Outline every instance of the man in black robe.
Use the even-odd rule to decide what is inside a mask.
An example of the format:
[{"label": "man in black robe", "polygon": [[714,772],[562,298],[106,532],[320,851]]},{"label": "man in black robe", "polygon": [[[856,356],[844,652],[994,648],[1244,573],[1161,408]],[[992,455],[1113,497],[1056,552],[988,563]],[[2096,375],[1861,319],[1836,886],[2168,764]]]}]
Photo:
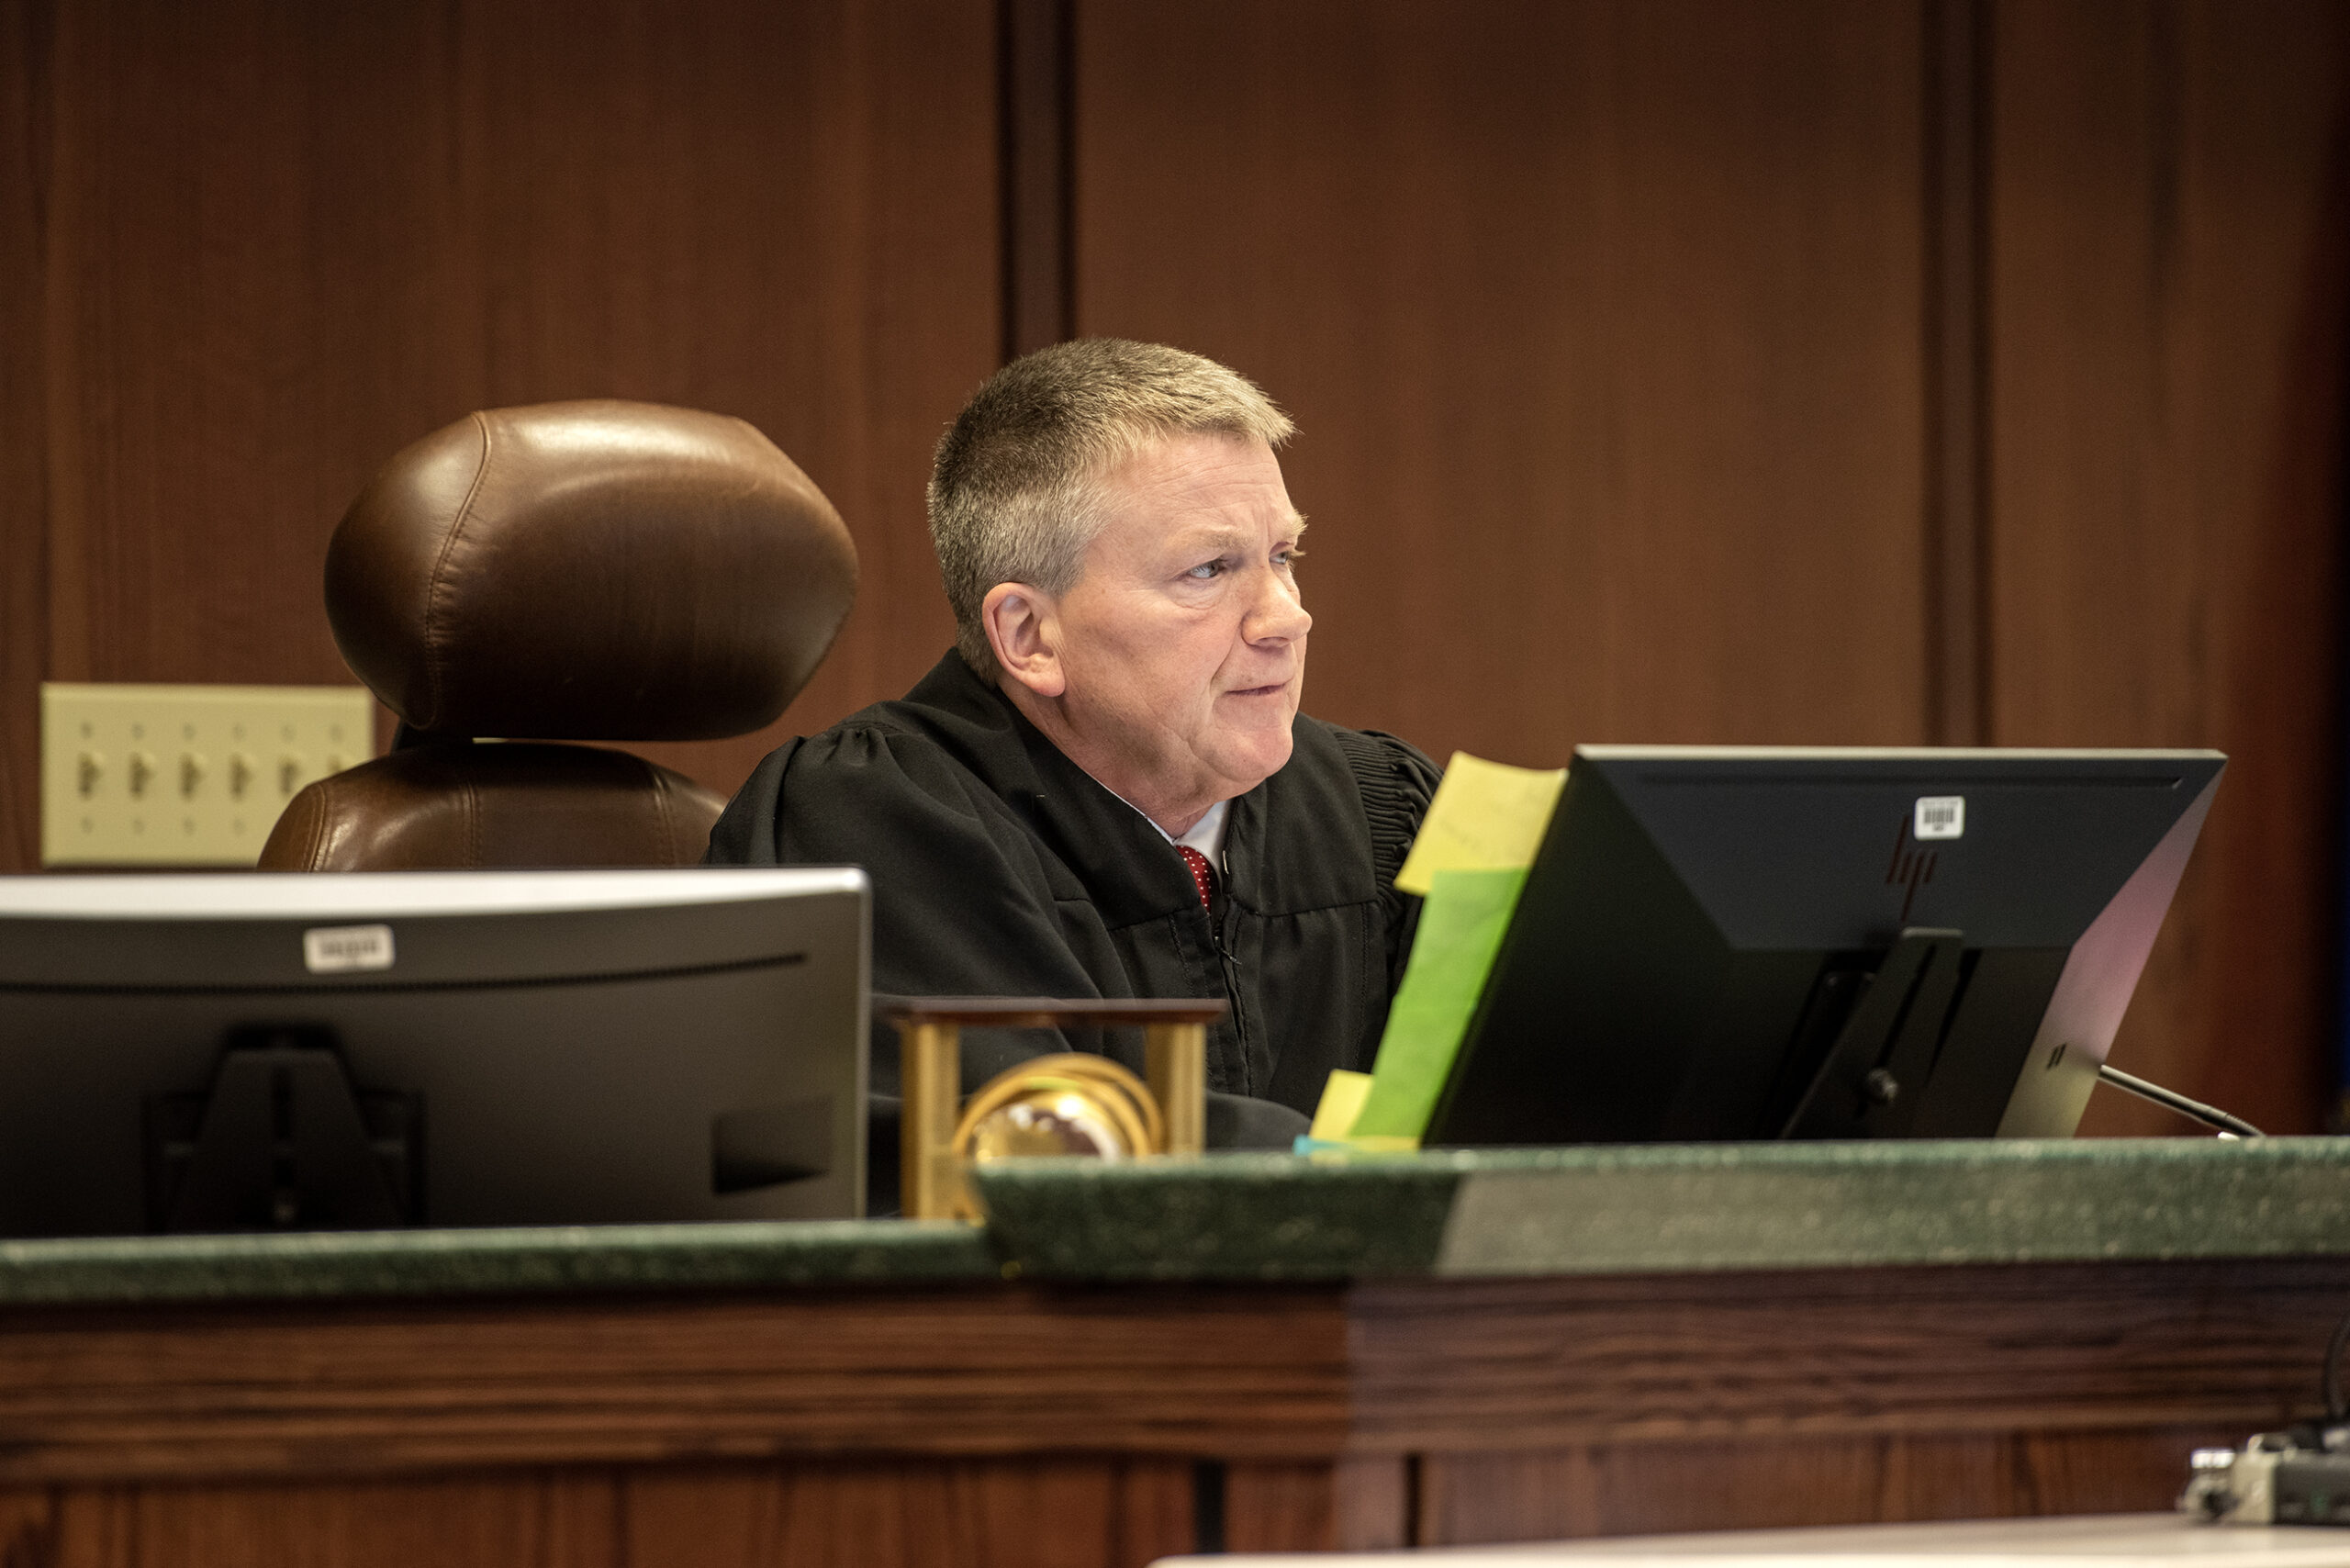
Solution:
[{"label": "man in black robe", "polygon": [[[1290,503],[1273,452],[1293,427],[1250,382],[1214,362],[1153,345],[1097,339],[1058,345],[1010,364],[983,386],[941,442],[930,493],[931,527],[958,623],[957,646],[901,700],[878,704],[766,758],[712,832],[712,863],[856,863],[873,880],[873,982],[877,994],[1228,998],[1232,1013],[1208,1037],[1209,1144],[1283,1148],[1304,1126],[1331,1069],[1368,1069],[1404,959],[1418,903],[1392,886],[1438,778],[1429,759],[1394,736],[1335,727],[1297,713],[1309,628],[1293,572],[1304,520]],[[1093,1047],[1140,1069],[1140,1042],[1125,1032],[967,1031],[963,1058],[966,1092],[1013,1063],[1048,1050]],[[898,1058],[892,1030],[876,1025],[875,1211],[891,1202]]]}]

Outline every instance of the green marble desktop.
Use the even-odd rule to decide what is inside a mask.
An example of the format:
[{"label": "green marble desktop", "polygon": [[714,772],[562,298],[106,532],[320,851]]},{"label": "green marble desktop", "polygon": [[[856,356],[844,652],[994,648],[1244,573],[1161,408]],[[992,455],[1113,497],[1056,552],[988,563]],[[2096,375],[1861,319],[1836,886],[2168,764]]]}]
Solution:
[{"label": "green marble desktop", "polygon": [[2242,1143],[2200,1139],[1666,1146],[1357,1156],[1227,1155],[1120,1164],[1069,1160],[1005,1162],[979,1171],[988,1226],[883,1221],[27,1241],[0,1244],[0,1303],[38,1304],[875,1285],[951,1288],[1002,1281],[1294,1281],[2293,1255],[2350,1255],[2350,1139],[2282,1137]]}]

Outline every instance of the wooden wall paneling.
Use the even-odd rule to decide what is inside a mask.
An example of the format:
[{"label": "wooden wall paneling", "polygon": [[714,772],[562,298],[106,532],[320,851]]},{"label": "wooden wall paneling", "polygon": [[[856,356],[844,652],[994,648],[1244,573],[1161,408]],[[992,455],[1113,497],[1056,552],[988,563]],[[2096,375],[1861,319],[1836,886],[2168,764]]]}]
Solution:
[{"label": "wooden wall paneling", "polygon": [[40,1554],[28,1558],[24,1568],[204,1568],[216,1564],[300,1563],[309,1568],[397,1568],[424,1562],[451,1568],[500,1568],[526,1562],[546,1568],[626,1568],[617,1484],[610,1472],[519,1471],[494,1476],[426,1480],[352,1481],[330,1484],[98,1485],[57,1488]]},{"label": "wooden wall paneling", "polygon": [[51,1489],[35,1487],[0,1490],[0,1568],[50,1568],[59,1562],[57,1497]]},{"label": "wooden wall paneling", "polygon": [[[486,7],[479,95],[494,402],[590,394],[638,397],[737,412],[767,432],[822,486],[852,526],[862,565],[858,609],[794,711],[760,736],[641,750],[728,791],[774,744],[911,684],[952,639],[921,510],[930,447],[959,403],[996,363],[999,330],[992,6],[972,0],[876,8],[845,4],[700,6],[687,10],[615,0],[579,18],[568,8]],[[551,30],[569,40],[557,55],[543,49]]]},{"label": "wooden wall paneling", "polygon": [[[835,0],[509,6],[276,8],[251,0],[201,11],[138,0],[9,9],[6,157],[37,165],[1,197],[9,296],[0,330],[12,421],[1,437],[8,521],[5,785],[10,866],[32,865],[34,803],[23,785],[39,679],[345,681],[321,612],[319,570],[330,528],[366,476],[397,448],[475,407],[598,395],[679,402],[742,415],[769,433],[828,490],[856,533],[865,572],[859,610],[794,713],[759,737],[653,752],[728,790],[778,738],[910,685],[952,636],[921,515],[929,445],[966,394],[994,364],[1000,339],[992,6],[964,0],[872,8]],[[49,563],[41,616],[15,614],[39,553]],[[47,356],[46,423],[16,373]]]},{"label": "wooden wall paneling", "polygon": [[0,1562],[11,1568],[191,1568],[209,1564],[297,1562],[321,1568],[391,1568],[425,1562],[451,1568],[626,1568],[630,1564],[694,1563],[706,1568],[769,1568],[778,1562],[843,1568],[1134,1568],[1192,1548],[1188,1462],[1047,1456],[992,1461],[880,1461],[783,1465],[705,1465],[632,1470],[515,1470],[475,1477],[192,1485],[74,1486],[0,1494]]},{"label": "wooden wall paneling", "polygon": [[65,679],[321,680],[347,678],[325,630],[316,570],[331,515],[320,519],[316,265],[303,157],[322,93],[306,30],[252,0],[201,10],[122,1],[56,6],[50,70],[53,123],[48,185],[58,193],[49,245],[52,461],[50,678]]},{"label": "wooden wall paneling", "polygon": [[822,486],[849,522],[862,558],[859,605],[823,668],[790,714],[758,736],[641,750],[727,791],[780,739],[909,685],[950,637],[923,526],[920,492],[934,432],[994,360],[996,319],[991,8],[977,0],[940,0],[878,10],[843,4],[655,6],[611,0],[588,8],[482,6],[455,58],[447,189],[422,193],[457,203],[472,308],[463,320],[482,366],[479,402],[499,404],[581,396],[626,396],[735,412],[767,432]]},{"label": "wooden wall paneling", "polygon": [[1412,1462],[1400,1455],[1371,1455],[1308,1462],[1246,1462],[1225,1467],[1224,1549],[1234,1552],[1390,1550],[1411,1545]]},{"label": "wooden wall paneling", "polygon": [[2151,1431],[1926,1435],[1867,1438],[1795,1438],[1765,1444],[1711,1441],[1587,1446],[1547,1452],[1430,1455],[1421,1465],[1420,1545],[1452,1545],[1630,1534],[2047,1515],[2162,1511],[2184,1485],[2188,1457],[2196,1447],[2235,1443],[2244,1434],[2222,1427]]},{"label": "wooden wall paneling", "polygon": [[[0,1559],[14,1568],[184,1568],[197,1564],[298,1562],[326,1568],[382,1568],[424,1561],[457,1568],[603,1568],[688,1562],[714,1568],[792,1564],[1130,1568],[1192,1549],[1188,1463],[1098,1456],[921,1460],[507,1472],[466,1478],[25,1489],[0,1495]],[[1404,1543],[1403,1485],[1416,1474],[1417,1545],[1446,1545],[1662,1531],[2161,1509],[2177,1490],[2190,1449],[2241,1435],[2188,1428],[2163,1431],[1604,1445],[1536,1453],[1444,1453],[1408,1468],[1402,1460],[1235,1466],[1225,1547],[1233,1551],[1379,1549]]]},{"label": "wooden wall paneling", "polygon": [[[2350,267],[2343,214],[2350,30],[2338,6],[2289,0],[2116,7],[2083,1],[1999,6],[1995,22],[1990,202],[1993,740],[2001,745],[2213,745],[2232,756],[2199,850],[2113,1051],[2117,1064],[2232,1109],[2271,1131],[2313,1130],[2323,1097],[2335,928],[2343,305]],[[2180,1133],[2185,1123],[2110,1093],[2094,1100],[2084,1130]]]},{"label": "wooden wall paneling", "polygon": [[849,8],[869,18],[881,57],[892,62],[876,107],[876,150],[867,173],[878,196],[865,263],[873,274],[862,351],[867,363],[866,420],[869,443],[857,494],[837,504],[856,510],[861,572],[858,609],[811,689],[767,738],[816,731],[871,701],[900,696],[951,646],[955,630],[928,535],[924,498],[933,450],[948,423],[1000,360],[1002,294],[995,146],[996,84],[985,42],[995,9],[982,0],[925,0],[924,6]]},{"label": "wooden wall paneling", "polygon": [[1140,1568],[1159,1557],[1193,1550],[1190,1464],[1172,1461],[1129,1461],[1104,1455],[946,1462],[920,1461],[718,1467],[634,1473],[624,1481],[626,1562],[693,1562],[711,1568],[765,1568],[771,1563],[934,1564],[939,1568]]},{"label": "wooden wall paneling", "polygon": [[1160,1556],[1200,1551],[1196,1463],[1187,1458],[1166,1459],[1125,1455],[1116,1464],[1113,1498],[1113,1558],[1121,1562],[1147,1563]]},{"label": "wooden wall paneling", "polygon": [[49,118],[50,13],[42,5],[12,5],[0,9],[0,870],[27,867],[38,861],[39,736],[35,688],[47,656],[48,395],[43,303],[46,286],[46,240],[53,195],[48,187],[45,152],[52,129]]},{"label": "wooden wall paneling", "polygon": [[1396,730],[1442,756],[1453,745],[1518,762],[1559,762],[1575,741],[1915,742],[1924,737],[1921,24],[1918,7],[1821,0],[1789,5],[1591,0],[1559,6],[1224,2],[1169,10],[1083,5],[1078,15],[1078,327],[1169,342],[1219,356],[1257,377],[1298,417],[1304,432],[1284,459],[1293,496],[1316,521],[1304,580],[1318,624],[1308,708],[1327,717]]}]

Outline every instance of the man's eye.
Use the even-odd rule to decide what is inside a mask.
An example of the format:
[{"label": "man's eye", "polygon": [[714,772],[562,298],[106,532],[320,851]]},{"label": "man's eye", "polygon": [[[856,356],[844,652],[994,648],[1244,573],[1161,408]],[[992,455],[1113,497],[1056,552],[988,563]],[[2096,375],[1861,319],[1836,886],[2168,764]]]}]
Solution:
[{"label": "man's eye", "polygon": [[1208,580],[1223,575],[1227,569],[1227,563],[1220,559],[1194,566],[1184,574],[1189,577],[1201,580]]},{"label": "man's eye", "polygon": [[1303,558],[1305,553],[1302,548],[1291,548],[1278,554],[1276,557],[1278,564],[1286,566],[1292,566]]}]

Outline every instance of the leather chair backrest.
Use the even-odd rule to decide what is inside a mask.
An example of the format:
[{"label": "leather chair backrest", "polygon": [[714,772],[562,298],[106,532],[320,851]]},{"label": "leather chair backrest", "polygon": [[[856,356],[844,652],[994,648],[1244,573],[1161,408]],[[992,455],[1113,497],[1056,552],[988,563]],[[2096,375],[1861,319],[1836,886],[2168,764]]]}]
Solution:
[{"label": "leather chair backrest", "polygon": [[329,546],[328,618],[345,660],[401,722],[392,754],[308,787],[288,807],[260,857],[263,869],[329,869],[695,864],[724,800],[677,774],[603,746],[477,744],[480,737],[543,742],[710,739],[747,733],[778,718],[822,661],[854,600],[857,565],[847,530],[819,488],[771,442],[743,420],[677,408],[606,400],[485,410],[433,433],[393,457],[355,500]]},{"label": "leather chair backrest", "polygon": [[530,744],[480,745],[442,740],[396,752],[309,785],[297,794],[273,829],[259,865],[272,870],[378,870],[686,866],[699,863],[726,799],[680,775],[625,752],[600,747]]}]

